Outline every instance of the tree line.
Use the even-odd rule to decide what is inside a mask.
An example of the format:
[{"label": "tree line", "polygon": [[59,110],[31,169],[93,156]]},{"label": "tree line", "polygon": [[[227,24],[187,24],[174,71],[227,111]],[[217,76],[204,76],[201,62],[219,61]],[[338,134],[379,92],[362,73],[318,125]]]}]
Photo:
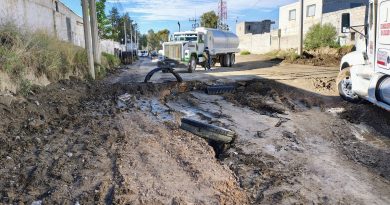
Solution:
[{"label": "tree line", "polygon": [[[162,42],[166,42],[169,41],[170,32],[167,28],[156,32],[153,29],[149,30],[147,34],[142,34],[138,31],[137,26],[134,20],[130,17],[128,13],[122,14],[121,15],[116,7],[114,7],[110,10],[108,16],[105,12],[107,0],[100,0],[96,2],[97,15],[99,34],[100,38],[105,39],[111,39],[118,42],[125,43],[125,29],[127,34],[128,40],[130,43],[130,33],[136,31],[136,37],[134,34],[132,40],[134,43],[137,37],[139,44],[139,49],[158,50],[162,49]],[[217,28],[218,21],[218,17],[213,10],[210,12],[204,13],[201,17],[201,25],[205,27],[212,28]]]}]

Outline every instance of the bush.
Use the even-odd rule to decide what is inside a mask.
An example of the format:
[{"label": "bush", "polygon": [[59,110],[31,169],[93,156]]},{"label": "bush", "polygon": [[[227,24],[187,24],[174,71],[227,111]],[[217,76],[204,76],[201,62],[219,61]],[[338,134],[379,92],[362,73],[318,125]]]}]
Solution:
[{"label": "bush", "polygon": [[107,53],[103,52],[102,55],[102,66],[108,69],[112,69],[119,66],[121,63],[120,59],[114,55]]},{"label": "bush", "polygon": [[241,55],[249,55],[252,53],[250,51],[244,50],[245,51],[241,51],[240,54]]},{"label": "bush", "polygon": [[305,49],[309,50],[316,49],[322,47],[333,47],[331,48],[339,47],[339,45],[337,42],[337,31],[335,27],[329,23],[322,25],[320,24],[316,24],[311,27],[306,35],[304,42]]}]

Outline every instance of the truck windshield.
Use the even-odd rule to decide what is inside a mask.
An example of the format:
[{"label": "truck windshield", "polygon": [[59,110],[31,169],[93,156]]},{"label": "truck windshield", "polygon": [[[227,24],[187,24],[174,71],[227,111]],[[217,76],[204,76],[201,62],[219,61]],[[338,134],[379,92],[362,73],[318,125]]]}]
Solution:
[{"label": "truck windshield", "polygon": [[197,34],[182,34],[178,35],[175,35],[174,37],[174,41],[197,41]]}]

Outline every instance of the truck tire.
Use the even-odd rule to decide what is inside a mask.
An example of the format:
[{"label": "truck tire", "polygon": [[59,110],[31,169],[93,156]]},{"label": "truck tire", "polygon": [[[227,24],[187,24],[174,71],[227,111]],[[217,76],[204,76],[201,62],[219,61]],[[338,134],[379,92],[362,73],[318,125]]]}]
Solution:
[{"label": "truck tire", "polygon": [[226,54],[224,58],[225,58],[225,66],[223,67],[231,67],[231,55],[230,54]]},{"label": "truck tire", "polygon": [[226,67],[225,62],[225,55],[220,55],[219,58],[219,60],[221,67]]},{"label": "truck tire", "polygon": [[231,63],[230,67],[233,67],[231,66],[235,65],[235,55],[233,52],[231,55]]},{"label": "truck tire", "polygon": [[188,71],[189,73],[193,73],[195,71],[197,63],[196,61],[196,57],[194,56],[192,56],[189,63]]},{"label": "truck tire", "polygon": [[350,67],[349,67],[340,71],[336,81],[336,85],[338,86],[339,96],[340,94],[341,98],[349,102],[356,103],[360,101],[360,100],[359,96],[352,91],[352,82],[350,78],[351,74],[350,73]]}]

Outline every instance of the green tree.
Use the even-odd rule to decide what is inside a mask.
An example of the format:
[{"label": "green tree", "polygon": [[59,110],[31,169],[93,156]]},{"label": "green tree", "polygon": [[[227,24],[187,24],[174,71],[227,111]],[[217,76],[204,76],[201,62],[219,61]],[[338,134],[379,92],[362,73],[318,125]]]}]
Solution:
[{"label": "green tree", "polygon": [[[122,30],[121,27],[121,17],[119,13],[117,8],[114,7],[110,10],[108,18],[110,25],[110,31],[108,31],[108,35],[107,33],[109,39],[112,39],[116,41],[120,41],[119,34],[120,30]],[[122,27],[123,29],[123,24]]]},{"label": "green tree", "polygon": [[112,36],[110,36],[112,28],[110,24],[110,22],[106,15],[105,11],[106,5],[105,7],[106,1],[107,0],[100,0],[96,2],[96,8],[98,25],[99,35],[102,38],[108,39]]},{"label": "green tree", "polygon": [[200,18],[201,18],[201,26],[208,28],[217,28],[218,24],[218,22],[219,18],[214,11],[204,13]]},{"label": "green tree", "polygon": [[322,47],[338,47],[339,45],[337,42],[337,30],[332,24],[328,23],[323,25],[320,24],[316,24],[311,27],[310,28],[305,38],[304,43],[305,48],[309,50],[316,49]]},{"label": "green tree", "polygon": [[158,35],[155,33],[153,29],[152,29],[148,31],[147,42],[148,42],[148,46],[150,50],[155,50],[159,48],[160,47],[160,43]]},{"label": "green tree", "polygon": [[166,42],[170,41],[169,40],[170,31],[168,29],[165,29],[158,31],[157,36],[158,34],[159,41]]},{"label": "green tree", "polygon": [[142,35],[140,35],[139,42],[139,49],[141,50],[145,49],[148,45],[148,35],[144,34]]}]

